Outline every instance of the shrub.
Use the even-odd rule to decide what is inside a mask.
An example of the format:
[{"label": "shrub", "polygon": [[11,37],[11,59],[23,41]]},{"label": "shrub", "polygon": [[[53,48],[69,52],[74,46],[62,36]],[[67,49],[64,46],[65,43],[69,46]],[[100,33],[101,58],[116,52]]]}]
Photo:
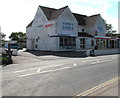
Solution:
[{"label": "shrub", "polygon": [[0,61],[3,61],[1,62],[2,64],[3,65],[7,65],[8,63],[8,58],[6,57],[2,57],[1,56]]},{"label": "shrub", "polygon": [[0,57],[0,64],[5,65],[12,64],[12,59],[8,59],[10,58],[6,55],[2,55],[2,57]]}]

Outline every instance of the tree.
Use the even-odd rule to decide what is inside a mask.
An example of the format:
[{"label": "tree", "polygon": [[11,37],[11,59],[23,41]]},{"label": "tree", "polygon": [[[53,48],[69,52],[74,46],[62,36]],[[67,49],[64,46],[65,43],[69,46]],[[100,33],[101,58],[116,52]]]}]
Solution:
[{"label": "tree", "polygon": [[20,32],[12,32],[10,36],[9,37],[10,39],[21,43],[26,41],[26,33]]},{"label": "tree", "polygon": [[105,21],[107,20],[104,20],[106,25],[106,29],[107,29],[106,33],[111,34],[118,32],[115,30],[113,30],[113,28],[112,24],[109,24]]},{"label": "tree", "polygon": [[10,36],[8,37],[12,40],[16,40],[17,42],[18,38],[18,33],[16,32],[12,32]]},{"label": "tree", "polygon": [[2,33],[0,33],[0,36],[1,40],[4,40],[6,36],[6,34]]},{"label": "tree", "polygon": [[0,33],[0,46],[3,46],[5,44],[5,40],[6,34],[5,34],[1,32]]}]

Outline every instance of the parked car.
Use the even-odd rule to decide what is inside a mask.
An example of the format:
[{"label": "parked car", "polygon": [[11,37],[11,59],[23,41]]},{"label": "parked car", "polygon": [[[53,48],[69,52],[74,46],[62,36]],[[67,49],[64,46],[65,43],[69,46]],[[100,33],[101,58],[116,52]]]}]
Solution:
[{"label": "parked car", "polygon": [[[18,51],[19,47],[17,43],[10,43],[10,48],[13,49],[17,49]],[[4,46],[2,47],[7,48],[8,48],[8,41],[7,44],[6,42]]]},{"label": "parked car", "polygon": [[[10,43],[10,47],[12,52],[12,55],[18,55],[18,53],[19,47],[17,43]],[[6,50],[8,50],[8,43],[10,42],[6,42],[2,49],[2,52],[5,53],[6,53]]]}]

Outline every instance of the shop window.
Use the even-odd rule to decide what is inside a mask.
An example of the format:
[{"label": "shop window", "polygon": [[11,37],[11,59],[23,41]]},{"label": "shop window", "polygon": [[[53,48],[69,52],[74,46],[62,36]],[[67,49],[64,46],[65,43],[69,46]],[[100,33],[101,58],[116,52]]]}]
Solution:
[{"label": "shop window", "polygon": [[106,43],[107,47],[108,49],[109,47],[109,41],[108,39]]},{"label": "shop window", "polygon": [[36,43],[35,48],[38,48],[37,44]]},{"label": "shop window", "polygon": [[91,40],[91,46],[94,46],[94,40]]},{"label": "shop window", "polygon": [[73,46],[76,46],[76,38],[73,38]]},{"label": "shop window", "polygon": [[72,37],[60,37],[60,49],[71,49],[75,48],[76,44],[76,39]]},{"label": "shop window", "polygon": [[63,46],[63,39],[64,38],[60,37],[60,46]]}]

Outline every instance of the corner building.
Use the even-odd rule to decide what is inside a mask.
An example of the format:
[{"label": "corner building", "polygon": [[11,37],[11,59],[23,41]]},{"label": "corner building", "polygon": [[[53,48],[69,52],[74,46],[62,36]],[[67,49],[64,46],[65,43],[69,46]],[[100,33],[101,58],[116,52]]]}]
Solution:
[{"label": "corner building", "polygon": [[[72,13],[68,6],[58,9],[50,8],[42,6],[39,6],[36,13],[34,18],[31,22],[26,28],[26,33],[27,39],[26,46],[28,50],[32,50],[51,51],[73,51],[82,50],[93,49],[96,45],[97,49],[105,48],[109,48],[109,46],[110,42],[108,41],[112,38],[106,37],[106,28],[105,23],[100,14],[90,16],[82,15],[76,13]],[[105,39],[105,43],[104,41]]]}]

